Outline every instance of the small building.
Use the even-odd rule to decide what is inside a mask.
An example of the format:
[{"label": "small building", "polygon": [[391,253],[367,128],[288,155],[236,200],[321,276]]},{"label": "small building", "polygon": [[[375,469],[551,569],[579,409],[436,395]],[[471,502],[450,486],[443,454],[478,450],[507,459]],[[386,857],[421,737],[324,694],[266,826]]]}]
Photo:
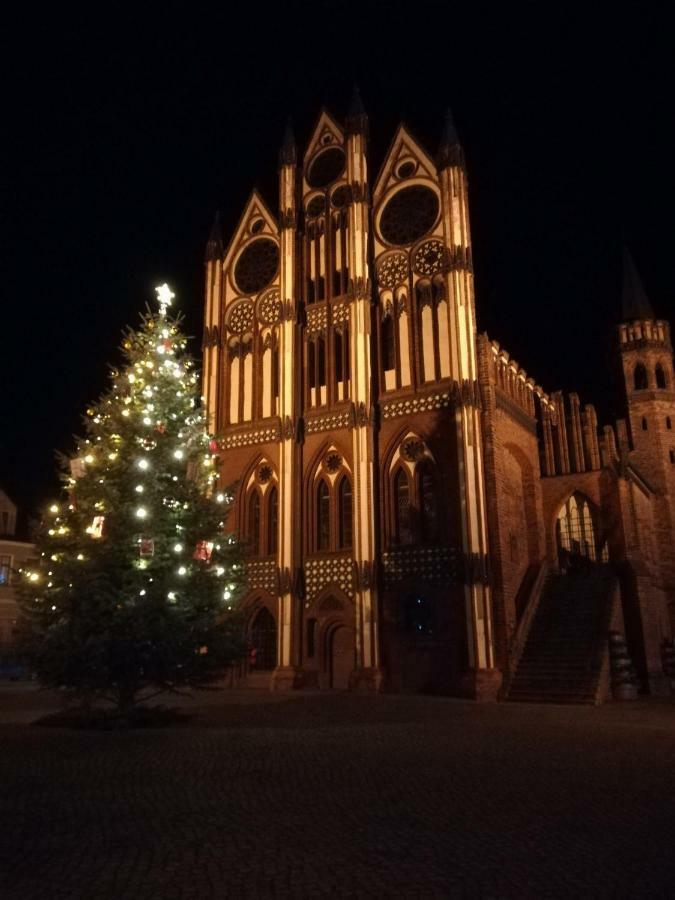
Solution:
[{"label": "small building", "polygon": [[37,568],[36,550],[34,544],[19,537],[17,531],[17,507],[4,490],[0,489],[0,678],[8,667],[13,667],[15,658],[17,630],[19,615],[19,608],[15,591],[19,578],[19,571],[32,565]]}]

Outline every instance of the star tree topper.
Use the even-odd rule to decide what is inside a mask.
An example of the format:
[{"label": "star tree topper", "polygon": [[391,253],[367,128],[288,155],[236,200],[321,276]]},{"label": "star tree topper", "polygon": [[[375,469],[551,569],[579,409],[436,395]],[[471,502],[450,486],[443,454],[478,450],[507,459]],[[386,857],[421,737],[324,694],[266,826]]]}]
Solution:
[{"label": "star tree topper", "polygon": [[167,283],[164,284],[155,288],[157,295],[157,299],[160,306],[160,315],[165,317],[166,313],[167,307],[171,305],[172,300],[175,296],[175,293],[173,293]]}]

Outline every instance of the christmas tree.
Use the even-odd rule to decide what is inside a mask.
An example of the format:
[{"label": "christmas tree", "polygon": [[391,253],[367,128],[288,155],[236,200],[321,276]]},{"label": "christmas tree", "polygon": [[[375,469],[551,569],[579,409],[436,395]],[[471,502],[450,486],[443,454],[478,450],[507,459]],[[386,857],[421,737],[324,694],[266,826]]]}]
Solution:
[{"label": "christmas tree", "polygon": [[206,685],[221,676],[243,651],[241,623],[235,605],[243,583],[243,567],[235,540],[223,530],[232,496],[218,489],[216,442],[207,435],[205,419],[195,400],[198,378],[178,319],[166,311],[174,295],[165,284],[157,289],[160,311],[143,315],[140,329],[126,331],[123,343],[124,367],[112,371],[112,385],[85,416],[85,438],[79,439],[75,458],[62,458],[64,501],[50,506],[37,541],[42,556],[40,571],[25,572],[24,607],[28,617],[30,658],[39,679],[46,686],[65,687],[84,697],[110,699],[123,714],[153,693]]}]

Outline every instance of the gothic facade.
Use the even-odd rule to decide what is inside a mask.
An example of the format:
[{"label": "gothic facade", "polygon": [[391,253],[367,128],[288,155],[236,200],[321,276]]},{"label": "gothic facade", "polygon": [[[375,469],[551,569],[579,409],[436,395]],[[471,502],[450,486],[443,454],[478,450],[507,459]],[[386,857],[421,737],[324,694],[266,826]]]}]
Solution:
[{"label": "gothic facade", "polygon": [[477,332],[466,172],[461,145],[449,116],[435,157],[401,124],[378,173],[369,171],[366,115],[356,94],[344,126],[324,110],[301,157],[289,128],[280,151],[278,216],[254,190],[227,246],[216,223],[207,245],[206,269],[203,394],[220,447],[222,484],[237,486],[232,526],[245,545],[249,587],[245,606],[252,657],[244,673],[249,682],[281,689],[303,687],[442,691],[485,699],[505,691],[548,573],[558,570],[563,553],[616,566],[633,652],[646,685],[663,684],[660,645],[671,637],[675,587],[675,381],[668,323],[655,319],[636,282],[627,293],[635,307],[616,335],[627,392],[628,418],[599,432],[594,409],[573,395],[547,394],[496,342]]}]

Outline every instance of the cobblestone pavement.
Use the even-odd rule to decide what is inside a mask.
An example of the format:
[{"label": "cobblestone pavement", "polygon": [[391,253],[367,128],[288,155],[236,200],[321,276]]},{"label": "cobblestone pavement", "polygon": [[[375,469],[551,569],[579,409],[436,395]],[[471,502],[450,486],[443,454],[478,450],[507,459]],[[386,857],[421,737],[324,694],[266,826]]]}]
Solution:
[{"label": "cobblestone pavement", "polygon": [[[196,701],[198,712],[186,727],[116,733],[78,732],[20,724],[0,724],[2,836],[0,840],[0,896],[6,900],[38,898],[365,897],[422,897],[675,896],[675,702],[654,700],[596,708],[507,704],[479,705],[441,698],[231,692]],[[0,719],[23,707],[39,708],[35,696],[0,687]]]}]

